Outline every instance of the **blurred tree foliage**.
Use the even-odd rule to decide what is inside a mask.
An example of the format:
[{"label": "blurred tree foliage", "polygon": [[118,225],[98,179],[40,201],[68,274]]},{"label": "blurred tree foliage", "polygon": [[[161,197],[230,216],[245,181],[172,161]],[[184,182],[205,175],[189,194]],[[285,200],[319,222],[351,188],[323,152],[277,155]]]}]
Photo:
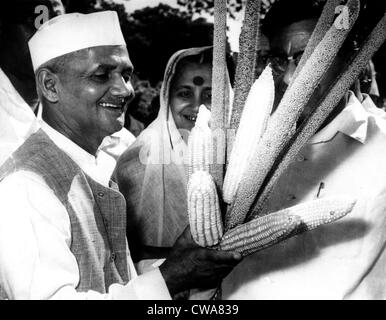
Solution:
[{"label": "blurred tree foliage", "polygon": [[[177,3],[187,9],[188,12],[192,14],[196,13],[200,14],[204,13],[208,13],[213,15],[214,7],[214,0],[177,0]],[[229,13],[230,17],[235,18],[236,13],[240,12],[245,6],[246,0],[228,0],[228,5]],[[275,0],[262,0],[262,8],[261,12],[263,17],[267,11]]]},{"label": "blurred tree foliage", "polygon": [[122,29],[129,51],[131,59],[135,67],[136,73],[140,79],[149,80],[153,86],[162,80],[167,61],[173,53],[181,49],[198,46],[208,46],[212,45],[213,39],[213,24],[201,18],[193,20],[193,13],[168,6],[164,4],[160,4],[156,7],[148,7],[135,11],[131,13],[127,13],[123,4],[119,4],[106,0],[63,0],[67,12],[81,12],[85,13],[104,10],[113,10],[117,12],[120,20]]},{"label": "blurred tree foliage", "polygon": [[192,21],[192,15],[175,8],[162,4],[156,7],[139,10],[132,13],[126,23],[123,24],[123,30],[131,56],[131,58],[138,72],[138,76],[142,79],[148,79],[153,85],[162,78],[168,59],[178,50],[191,47],[212,45],[213,39],[213,25],[201,19]]}]

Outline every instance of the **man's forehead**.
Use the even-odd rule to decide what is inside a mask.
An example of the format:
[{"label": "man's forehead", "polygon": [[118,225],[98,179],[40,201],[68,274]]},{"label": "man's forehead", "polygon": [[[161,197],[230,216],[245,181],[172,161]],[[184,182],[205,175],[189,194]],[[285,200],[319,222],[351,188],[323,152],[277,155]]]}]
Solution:
[{"label": "man's forehead", "polygon": [[317,22],[315,19],[311,19],[309,20],[304,20],[297,22],[291,24],[285,27],[278,30],[272,35],[270,41],[272,51],[279,51],[285,53],[289,56],[295,54],[299,51],[304,50],[311,36]]},{"label": "man's forehead", "polygon": [[89,64],[94,65],[104,65],[117,66],[117,67],[121,66],[127,68],[132,68],[132,63],[131,63],[127,49],[125,46],[99,46],[97,47],[87,48],[79,51],[79,55],[75,55],[79,58],[78,59],[83,61],[86,60]]}]

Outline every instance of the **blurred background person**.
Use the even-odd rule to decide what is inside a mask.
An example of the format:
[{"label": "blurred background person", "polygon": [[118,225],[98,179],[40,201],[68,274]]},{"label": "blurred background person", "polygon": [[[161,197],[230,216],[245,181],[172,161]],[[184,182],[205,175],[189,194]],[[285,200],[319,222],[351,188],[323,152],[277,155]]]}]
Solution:
[{"label": "blurred background person", "polygon": [[[48,19],[55,16],[50,0],[15,0],[2,3],[2,8],[0,12],[0,165],[28,138],[28,136],[37,129],[36,116],[39,102],[37,97],[35,79],[28,47],[28,41],[34,34],[39,24],[44,22],[44,19]],[[48,11],[39,11],[35,13],[36,6],[44,6]],[[60,2],[57,0],[57,6],[60,7]]]}]

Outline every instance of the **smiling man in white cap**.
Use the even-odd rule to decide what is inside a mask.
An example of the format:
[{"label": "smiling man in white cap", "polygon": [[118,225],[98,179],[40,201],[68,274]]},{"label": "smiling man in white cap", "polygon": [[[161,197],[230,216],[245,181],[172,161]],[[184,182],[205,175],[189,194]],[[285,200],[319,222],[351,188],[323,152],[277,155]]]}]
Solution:
[{"label": "smiling man in white cap", "polygon": [[103,139],[122,128],[128,100],[134,95],[130,80],[133,69],[119,25],[117,13],[109,11],[84,15],[75,13],[61,16],[49,21],[38,30],[29,43],[39,96],[43,104],[42,127],[25,142],[0,169],[0,295],[10,299],[46,299],[50,298],[71,299],[167,299],[179,292],[194,287],[214,287],[240,260],[240,254],[200,248],[193,244],[188,228],[182,235],[163,264],[152,271],[138,276],[131,260],[126,239],[126,212],[124,198],[117,190],[115,184],[97,169],[95,156]]}]

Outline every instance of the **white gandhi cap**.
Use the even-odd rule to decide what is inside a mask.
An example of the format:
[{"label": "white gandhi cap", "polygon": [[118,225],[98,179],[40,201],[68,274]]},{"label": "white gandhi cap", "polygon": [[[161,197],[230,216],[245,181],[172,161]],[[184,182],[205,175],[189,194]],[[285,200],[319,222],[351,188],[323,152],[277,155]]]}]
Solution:
[{"label": "white gandhi cap", "polygon": [[32,60],[33,67],[35,71],[43,64],[52,59],[72,52],[91,47],[117,45],[126,45],[120,26],[117,13],[113,11],[104,11],[89,14],[71,13],[58,16],[48,21],[41,26],[30,40],[28,44]]}]

